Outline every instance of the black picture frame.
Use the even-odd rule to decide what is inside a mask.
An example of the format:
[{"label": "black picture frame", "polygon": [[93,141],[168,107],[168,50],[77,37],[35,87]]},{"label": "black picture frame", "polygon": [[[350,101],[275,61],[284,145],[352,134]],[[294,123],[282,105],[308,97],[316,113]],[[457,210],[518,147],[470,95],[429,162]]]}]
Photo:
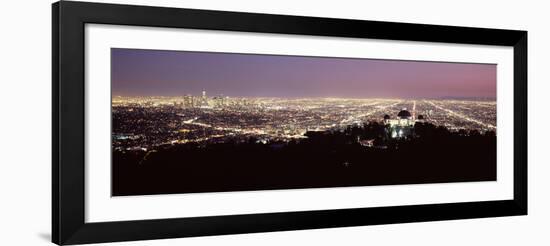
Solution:
[{"label": "black picture frame", "polygon": [[[323,228],[460,219],[523,215],[527,215],[527,31],[507,30],[386,22],[246,13],[155,7],[63,1],[53,4],[52,65],[52,242],[62,245],[169,238]],[[305,35],[433,42],[509,46],[513,47],[514,101],[514,198],[510,200],[363,208],[237,215],[90,223],[85,223],[85,190],[84,137],[85,123],[84,44],[86,23],[94,23],[139,26],[182,28]]]}]

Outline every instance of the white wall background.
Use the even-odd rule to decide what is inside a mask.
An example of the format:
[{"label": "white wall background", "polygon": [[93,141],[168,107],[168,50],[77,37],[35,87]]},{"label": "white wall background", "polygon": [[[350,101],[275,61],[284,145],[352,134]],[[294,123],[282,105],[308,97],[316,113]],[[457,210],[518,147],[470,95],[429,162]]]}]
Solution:
[{"label": "white wall background", "polygon": [[[529,216],[496,218],[328,229],[176,239],[119,243],[113,245],[335,245],[404,245],[549,245],[550,211],[550,159],[547,154],[547,140],[550,136],[545,125],[549,120],[547,95],[550,91],[550,74],[547,68],[550,51],[550,30],[544,23],[550,21],[545,1],[483,1],[469,0],[453,1],[419,0],[374,1],[348,0],[331,1],[299,0],[258,1],[250,0],[234,0],[230,1],[200,0],[187,1],[181,0],[147,1],[143,0],[108,0],[103,2],[132,3],[206,9],[331,17],[498,28],[529,30]],[[50,240],[50,209],[51,105],[51,18],[50,1],[38,0],[4,1],[0,11],[0,173],[0,245],[48,245]]]}]

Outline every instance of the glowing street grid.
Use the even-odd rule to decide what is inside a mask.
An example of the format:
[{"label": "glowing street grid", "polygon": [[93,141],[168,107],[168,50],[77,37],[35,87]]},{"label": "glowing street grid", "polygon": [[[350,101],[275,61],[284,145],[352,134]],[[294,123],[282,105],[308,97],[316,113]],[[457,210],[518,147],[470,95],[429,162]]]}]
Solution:
[{"label": "glowing street grid", "polygon": [[218,96],[209,96],[204,90],[201,95],[190,95],[178,97],[129,97],[115,96],[112,100],[113,126],[113,148],[120,150],[145,150],[159,146],[186,143],[221,143],[229,141],[247,141],[252,137],[263,143],[297,140],[306,138],[305,133],[309,131],[338,131],[354,125],[359,126],[369,122],[382,122],[385,114],[394,119],[399,111],[405,109],[411,112],[413,120],[422,116],[426,122],[439,126],[443,126],[452,131],[468,130],[487,131],[496,131],[496,101],[486,100],[421,99],[417,100],[401,99],[351,99],[329,98],[299,98],[295,99],[275,98],[242,98]]}]

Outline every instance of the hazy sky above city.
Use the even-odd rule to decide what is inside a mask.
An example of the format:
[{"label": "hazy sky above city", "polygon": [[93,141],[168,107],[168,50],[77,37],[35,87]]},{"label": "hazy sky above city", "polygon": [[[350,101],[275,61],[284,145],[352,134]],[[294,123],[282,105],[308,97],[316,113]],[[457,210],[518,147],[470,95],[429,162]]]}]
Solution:
[{"label": "hazy sky above city", "polygon": [[112,94],[116,96],[167,96],[200,95],[202,90],[206,91],[208,96],[222,95],[233,97],[316,97],[369,98],[375,97],[394,98],[432,98],[459,97],[496,98],[496,65],[407,61],[287,56],[172,51],[126,49],[111,49],[111,62]]}]

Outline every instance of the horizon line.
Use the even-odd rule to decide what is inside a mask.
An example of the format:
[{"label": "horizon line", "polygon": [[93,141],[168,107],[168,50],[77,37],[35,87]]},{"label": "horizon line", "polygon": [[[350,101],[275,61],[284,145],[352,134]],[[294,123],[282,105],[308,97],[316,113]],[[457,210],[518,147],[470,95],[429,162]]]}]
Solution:
[{"label": "horizon line", "polygon": [[[221,94],[222,95],[205,96],[208,98],[218,97],[239,98],[265,99],[382,99],[405,100],[446,100],[473,99],[496,100],[496,97],[461,97],[453,96],[431,97],[349,97],[327,96],[321,96],[299,97],[287,97],[265,96],[228,96]],[[154,97],[161,98],[174,98],[190,96],[197,97],[202,97],[202,95],[188,94],[183,95],[112,95],[111,98],[120,97],[126,97],[133,98],[131,97],[140,98],[138,97],[147,98],[145,97],[154,98]]]}]

